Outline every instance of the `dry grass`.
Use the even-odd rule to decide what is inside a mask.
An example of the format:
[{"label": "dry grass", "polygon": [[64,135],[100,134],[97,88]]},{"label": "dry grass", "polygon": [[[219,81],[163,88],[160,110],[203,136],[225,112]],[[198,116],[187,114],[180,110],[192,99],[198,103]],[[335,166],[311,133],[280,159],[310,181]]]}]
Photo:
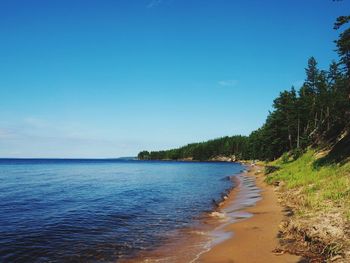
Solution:
[{"label": "dry grass", "polygon": [[294,212],[281,225],[281,239],[285,250],[314,259],[314,262],[322,262],[323,259],[337,259],[337,262],[349,262],[350,256],[350,236],[349,232],[350,210],[350,162],[343,161],[341,165],[336,163],[324,165],[318,165],[318,159],[324,157],[325,153],[309,150],[299,158],[293,161],[289,155],[267,164],[280,167],[279,169],[267,175],[266,181],[271,184],[278,185],[276,189],[282,204]]},{"label": "dry grass", "polygon": [[300,197],[299,203],[300,209],[303,209],[316,211],[318,210],[327,211],[327,209],[331,209],[335,206],[342,207],[346,217],[350,220],[350,214],[347,212],[350,211],[350,162],[346,162],[344,165],[334,164],[319,166],[315,165],[317,159],[320,158],[320,154],[312,150],[309,150],[297,160],[284,162],[280,159],[269,164],[280,167],[280,169],[267,177],[267,182],[270,183],[283,182],[283,190],[297,190]]}]

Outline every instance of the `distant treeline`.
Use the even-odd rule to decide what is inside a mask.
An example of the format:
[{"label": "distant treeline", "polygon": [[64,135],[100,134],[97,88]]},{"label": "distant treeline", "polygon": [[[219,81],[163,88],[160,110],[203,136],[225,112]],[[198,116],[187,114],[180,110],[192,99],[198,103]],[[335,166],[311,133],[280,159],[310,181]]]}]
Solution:
[{"label": "distant treeline", "polygon": [[[247,136],[236,136],[219,138],[205,142],[189,144],[181,148],[162,151],[155,151],[151,152],[145,151],[139,152],[138,159],[177,159],[192,158],[196,160],[207,160],[213,157],[221,155],[229,156],[233,155],[241,159],[250,159],[271,160],[280,156],[285,152],[290,151],[297,155],[310,145],[317,145],[330,142],[339,136],[345,129],[349,128],[350,120],[350,28],[348,27],[340,33],[339,38],[335,41],[340,61],[332,61],[327,70],[318,69],[316,58],[310,57],[306,69],[306,79],[298,91],[293,87],[280,93],[278,97],[273,101],[273,110],[269,114],[264,125]],[[350,16],[340,16],[333,27],[338,30],[349,24]]]},{"label": "distant treeline", "polygon": [[233,155],[237,155],[238,158],[246,158],[250,155],[246,152],[248,148],[246,144],[248,143],[248,136],[233,136],[231,137],[225,137],[207,141],[208,142],[195,143],[189,144],[180,148],[163,151],[155,151],[151,152],[145,151],[140,152],[138,156],[139,159],[153,159],[151,160],[168,159],[175,160],[180,159],[193,158],[193,160],[207,160],[213,157],[221,155],[228,156]]}]

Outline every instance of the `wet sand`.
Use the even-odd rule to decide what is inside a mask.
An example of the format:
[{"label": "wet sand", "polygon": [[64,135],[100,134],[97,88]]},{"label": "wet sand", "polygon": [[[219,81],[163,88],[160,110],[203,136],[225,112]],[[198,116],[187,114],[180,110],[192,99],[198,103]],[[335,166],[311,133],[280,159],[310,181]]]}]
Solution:
[{"label": "wet sand", "polygon": [[253,206],[261,197],[259,193],[260,189],[256,187],[254,178],[246,176],[246,171],[241,173],[233,175],[229,178],[233,183],[233,188],[227,194],[229,195],[223,195],[223,200],[215,210],[211,212],[204,212],[192,227],[176,230],[172,233],[168,232],[161,235],[166,238],[161,246],[155,246],[152,250],[140,252],[136,256],[129,259],[120,260],[119,262],[126,263],[144,262],[153,263],[182,263],[186,262],[190,263],[199,262],[201,255],[222,242],[232,237],[232,232],[226,231],[225,227],[231,224],[252,216],[253,215],[243,210],[248,206]]},{"label": "wet sand", "polygon": [[[283,218],[282,208],[279,204],[272,187],[264,183],[264,175],[261,173],[256,174],[260,167],[251,167],[246,176],[255,179],[256,184],[261,190],[261,200],[254,205],[243,210],[253,215],[252,217],[230,224],[224,228],[225,231],[233,233],[232,237],[215,246],[208,251],[200,256],[196,262],[211,263],[222,263],[243,262],[241,263],[259,262],[263,263],[267,262],[271,263],[278,262],[297,262],[301,260],[300,257],[288,254],[277,255],[273,253],[273,250],[278,247],[278,226]],[[234,194],[225,202],[227,206],[236,202]]]},{"label": "wet sand", "polygon": [[236,262],[248,263],[252,262],[257,263],[273,263],[277,262],[290,263],[298,262],[302,259],[297,256],[286,254],[279,255],[272,253],[278,246],[278,226],[281,222],[283,218],[283,212],[272,187],[264,183],[264,177],[263,173],[257,173],[261,167],[255,167],[247,166],[248,171],[235,175],[231,177],[235,186],[229,193],[224,200],[215,211],[205,215],[196,227],[174,231],[176,232],[172,234],[168,232],[169,238],[160,247],[156,247],[150,251],[146,251],[128,260],[120,260],[120,262],[127,263],[134,262],[161,263],[229,263]]}]

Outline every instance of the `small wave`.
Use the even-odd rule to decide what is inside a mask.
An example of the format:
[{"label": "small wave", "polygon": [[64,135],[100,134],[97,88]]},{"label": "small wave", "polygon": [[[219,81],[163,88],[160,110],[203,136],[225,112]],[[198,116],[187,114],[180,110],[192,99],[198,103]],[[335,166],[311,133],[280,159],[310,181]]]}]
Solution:
[{"label": "small wave", "polygon": [[208,235],[208,232],[202,231],[190,231],[191,234],[199,235],[204,236]]},{"label": "small wave", "polygon": [[226,218],[226,214],[221,212],[213,211],[215,212],[212,212],[211,211],[210,216],[222,219],[225,219]]}]

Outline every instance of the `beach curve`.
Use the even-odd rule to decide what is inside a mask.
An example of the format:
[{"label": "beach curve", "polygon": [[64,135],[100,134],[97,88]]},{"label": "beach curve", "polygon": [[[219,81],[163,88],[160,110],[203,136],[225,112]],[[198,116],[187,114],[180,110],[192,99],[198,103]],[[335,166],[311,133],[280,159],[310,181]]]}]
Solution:
[{"label": "beach curve", "polygon": [[[249,171],[244,175],[255,180],[256,185],[260,190],[261,199],[253,206],[247,207],[244,211],[253,215],[253,216],[245,219],[238,222],[234,222],[225,227],[225,231],[233,233],[231,237],[213,247],[208,251],[200,255],[196,262],[207,263],[243,262],[246,263],[253,262],[257,263],[272,262],[291,262],[301,262],[301,257],[289,254],[280,254],[272,252],[279,246],[278,235],[278,227],[284,216],[276,195],[272,187],[267,185],[264,181],[264,175],[259,166],[249,166]],[[233,202],[237,202],[233,199],[228,199],[228,203]]]}]

